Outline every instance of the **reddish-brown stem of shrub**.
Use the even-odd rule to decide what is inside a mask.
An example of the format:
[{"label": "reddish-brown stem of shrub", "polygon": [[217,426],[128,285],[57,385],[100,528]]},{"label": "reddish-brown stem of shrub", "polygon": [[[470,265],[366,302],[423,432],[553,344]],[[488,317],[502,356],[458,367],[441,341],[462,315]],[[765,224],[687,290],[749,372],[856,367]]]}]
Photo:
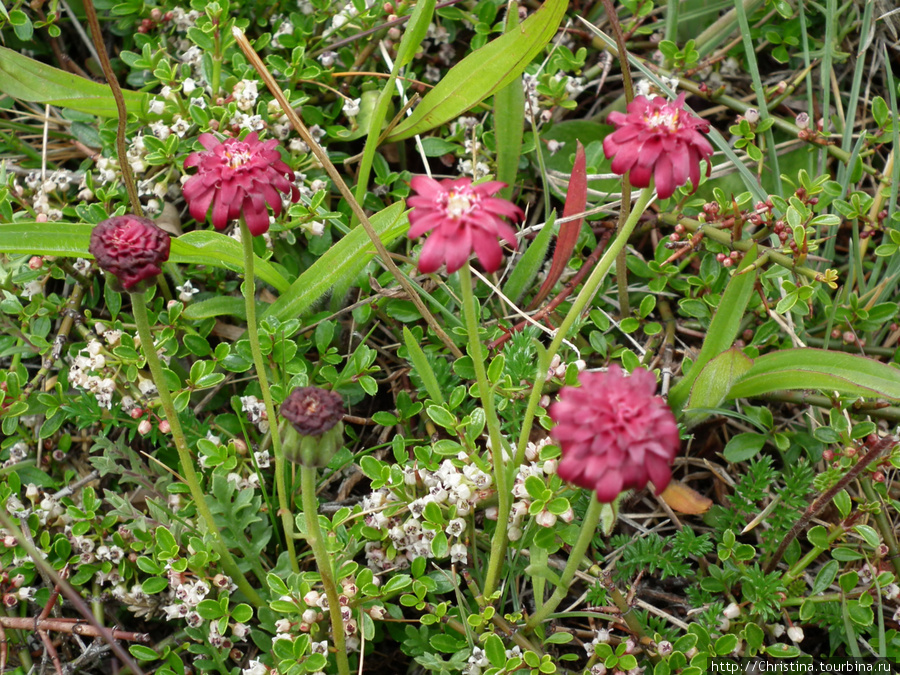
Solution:
[{"label": "reddish-brown stem of shrub", "polygon": [[808,523],[830,504],[834,497],[852,481],[860,475],[862,471],[883,453],[887,449],[898,443],[898,439],[892,436],[886,436],[870,444],[870,449],[834,486],[814,500],[784,538],[773,556],[766,565],[764,572],[767,574],[773,571],[780,561],[791,542],[804,530]]},{"label": "reddish-brown stem of shrub", "polygon": [[84,7],[92,35],[92,39],[104,73],[116,103],[118,114],[118,121],[116,141],[118,159],[123,178],[132,208],[132,213],[138,216],[143,216],[141,205],[134,179],[128,159],[125,139],[126,135],[127,112],[123,95],[114,72],[102,38],[102,33],[98,18],[92,0],[84,0]]},{"label": "reddish-brown stem of shrub", "polygon": [[[543,320],[572,293],[591,270],[602,255],[612,233],[607,232],[602,235],[601,240],[570,281],[566,283],[560,293],[550,302],[535,313],[531,318],[535,321]],[[529,325],[533,325],[532,321],[521,321],[488,345],[490,351],[503,345],[514,333],[522,330]]]}]

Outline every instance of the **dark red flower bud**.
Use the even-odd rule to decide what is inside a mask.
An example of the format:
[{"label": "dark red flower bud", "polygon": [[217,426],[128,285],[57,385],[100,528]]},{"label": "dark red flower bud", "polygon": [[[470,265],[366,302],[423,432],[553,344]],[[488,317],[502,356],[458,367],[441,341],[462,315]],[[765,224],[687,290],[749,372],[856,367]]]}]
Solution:
[{"label": "dark red flower bud", "polygon": [[337,393],[316,387],[302,387],[294,390],[283,403],[280,410],[281,414],[291,425],[284,440],[285,456],[290,460],[308,467],[325,467],[343,444],[343,426],[342,421],[344,410],[342,399]]},{"label": "dark red flower bud", "polygon": [[344,412],[342,399],[337,393],[316,387],[302,387],[294,390],[283,403],[281,407],[281,413],[302,436],[320,436],[342,420]]},{"label": "dark red flower bud", "polygon": [[168,260],[170,248],[170,236],[150,219],[133,215],[111,217],[97,224],[92,231],[89,250],[101,268],[115,277],[124,289],[130,292],[142,292],[148,285],[140,282],[152,280],[160,273],[162,263]]}]

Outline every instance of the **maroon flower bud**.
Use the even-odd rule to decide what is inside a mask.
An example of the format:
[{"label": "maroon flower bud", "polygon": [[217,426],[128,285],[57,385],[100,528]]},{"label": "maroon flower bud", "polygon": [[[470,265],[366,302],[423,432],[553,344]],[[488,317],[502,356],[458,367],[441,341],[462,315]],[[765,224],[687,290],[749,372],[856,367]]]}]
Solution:
[{"label": "maroon flower bud", "polygon": [[296,388],[281,405],[281,413],[302,436],[317,436],[323,434],[341,421],[343,414],[343,403],[341,397],[334,392],[315,387]]},{"label": "maroon flower bud", "polygon": [[291,424],[285,443],[286,455],[289,459],[310,467],[322,467],[327,465],[342,443],[343,424],[342,419],[344,411],[342,398],[337,393],[316,387],[302,387],[294,390],[282,404],[280,411],[282,416]]},{"label": "maroon flower bud", "polygon": [[99,266],[114,277],[123,289],[130,292],[143,292],[161,271],[161,264],[168,260],[170,247],[170,236],[150,219],[133,215],[111,217],[97,224],[92,231],[89,250],[96,259]]}]

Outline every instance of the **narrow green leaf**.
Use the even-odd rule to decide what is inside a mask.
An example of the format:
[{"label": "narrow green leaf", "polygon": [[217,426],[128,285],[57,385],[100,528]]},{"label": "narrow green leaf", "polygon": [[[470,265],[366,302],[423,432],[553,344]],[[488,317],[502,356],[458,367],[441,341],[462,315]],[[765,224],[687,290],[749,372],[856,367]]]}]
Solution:
[{"label": "narrow green leaf", "polygon": [[503,288],[504,294],[514,302],[518,302],[530,288],[544,262],[549,244],[553,233],[556,214],[553,212],[513,269]]},{"label": "narrow green leaf", "polygon": [[547,0],[541,8],[522,23],[518,30],[507,33],[468,55],[451,69],[432,91],[427,94],[415,109],[413,114],[396,127],[386,140],[392,142],[423,133],[457,117],[498,91],[520,76],[528,64],[536,57],[555,34],[568,4],[567,0]]},{"label": "narrow green leaf", "polygon": [[[509,186],[500,192],[500,196],[506,199],[511,199],[518,171],[523,138],[525,103],[524,86],[521,78],[516,78],[495,94],[493,104],[493,116],[496,144],[497,180],[504,182]],[[508,5],[505,32],[509,33],[517,29],[519,25],[518,7],[516,2],[512,2]]]},{"label": "narrow green leaf", "polygon": [[246,307],[244,299],[240,297],[230,296],[216,296],[190,304],[184,309],[183,314],[186,318],[193,320],[200,320],[220,316],[233,316],[246,321]]},{"label": "narrow green leaf", "polygon": [[[276,316],[283,321],[301,315],[330,290],[338,280],[356,276],[370,261],[375,254],[374,247],[362,227],[358,225],[333,246],[305,271],[263,314]],[[408,229],[408,221],[404,214],[404,205],[399,201],[371,217],[372,226],[386,246]]]},{"label": "narrow green leaf", "polygon": [[[211,265],[228,268],[237,271],[243,271],[243,250],[241,244],[223,233],[209,230],[195,230],[172,240],[170,258],[171,262]],[[255,256],[254,271],[259,279],[273,286],[282,294],[289,289],[288,281],[280,274],[272,264]]]},{"label": "narrow green leaf", "polygon": [[[114,98],[109,87],[39,62],[0,46],[0,92],[19,100],[60,106],[104,117],[118,117]],[[148,112],[148,94],[125,90],[123,94],[128,112],[144,120]]]},{"label": "narrow green leaf", "polygon": [[[547,296],[555,284],[561,277],[574,251],[580,232],[583,218],[561,223],[557,241],[550,269],[536,296],[530,305],[531,310],[536,308]],[[570,178],[563,214],[563,218],[570,218],[585,211],[587,200],[586,156],[583,145],[577,140],[575,158]]]},{"label": "narrow green leaf", "polygon": [[[93,225],[85,223],[53,222],[17,222],[8,224],[0,224],[0,253],[44,255],[91,258],[88,248]],[[198,264],[240,270],[244,266],[241,245],[224,234],[210,231],[196,231],[187,233],[171,241],[170,262]],[[272,264],[256,257],[255,268],[256,276],[281,292],[288,290],[288,283]]]},{"label": "narrow green leaf", "polygon": [[[727,397],[735,382],[751,368],[753,361],[738,349],[730,349],[717,356],[704,366],[693,384],[683,418],[688,427],[694,426],[708,415],[708,410],[718,407]],[[695,364],[690,371],[689,376],[699,367]]]},{"label": "narrow green leaf", "polygon": [[437,403],[444,403],[443,395],[436,376],[424,352],[408,328],[404,325],[403,330],[404,341],[414,368],[421,378],[424,385],[430,397]]},{"label": "narrow green leaf", "polygon": [[749,398],[780,390],[809,389],[873,398],[900,400],[900,370],[883,363],[862,356],[811,348],[779,350],[759,357],[748,371],[730,390],[728,398]]},{"label": "narrow green leaf", "polygon": [[[746,254],[737,272],[729,282],[710,325],[699,355],[686,377],[673,387],[669,394],[668,403],[676,414],[683,408],[689,397],[695,381],[699,376],[705,365],[715,357],[731,347],[736,339],[744,312],[752,294],[756,279],[756,268],[749,272],[743,272],[757,259],[757,247],[753,246]],[[696,402],[691,400],[691,407],[715,407],[718,403],[709,405],[711,397],[703,395]]]}]

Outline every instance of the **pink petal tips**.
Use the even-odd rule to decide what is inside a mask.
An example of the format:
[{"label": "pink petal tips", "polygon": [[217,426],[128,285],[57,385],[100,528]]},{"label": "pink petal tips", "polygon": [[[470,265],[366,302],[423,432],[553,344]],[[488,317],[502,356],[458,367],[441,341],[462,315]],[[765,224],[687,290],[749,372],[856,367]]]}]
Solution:
[{"label": "pink petal tips", "polygon": [[458,270],[474,251],[485,270],[492,273],[501,266],[502,252],[498,239],[503,239],[512,246],[516,246],[515,230],[503,219],[520,220],[524,214],[519,208],[507,200],[492,196],[505,187],[504,183],[493,181],[473,186],[470,178],[448,179],[438,181],[426,176],[414,176],[409,184],[417,194],[408,199],[408,205],[413,208],[409,215],[410,227],[409,238],[417,238],[431,231],[423,247],[418,266],[422,273],[436,272],[444,262],[449,274]]},{"label": "pink petal tips", "polygon": [[599,501],[610,503],[626,488],[642,489],[651,481],[659,494],[671,480],[671,464],[680,447],[679,434],[674,416],[662,398],[655,396],[656,380],[652,373],[640,368],[627,377],[618,365],[612,365],[606,373],[586,372],[580,375],[580,387],[565,387],[560,391],[559,400],[550,407],[549,415],[557,424],[551,431],[551,436],[561,447],[562,457],[557,469],[560,477],[583,488],[596,491]]},{"label": "pink petal tips", "polygon": [[229,138],[222,143],[211,133],[202,134],[199,139],[205,150],[191,153],[185,160],[185,168],[197,166],[199,171],[184,184],[183,193],[192,217],[202,223],[212,208],[212,224],[221,231],[231,221],[243,215],[252,235],[257,236],[269,230],[268,206],[272,208],[276,216],[282,212],[281,193],[290,194],[292,203],[298,201],[300,196],[299,189],[292,183],[293,173],[288,165],[284,163],[277,148],[278,140],[259,141],[257,132],[252,132],[243,139]]},{"label": "pink petal tips", "polygon": [[707,161],[707,177],[711,169],[710,157],[714,150],[705,135],[709,130],[709,123],[683,108],[685,95],[681,94],[676,101],[670,103],[660,95],[651,99],[638,95],[627,107],[627,113],[614,112],[609,115],[609,122],[618,127],[604,139],[603,147],[606,157],[612,160],[612,172],[621,175],[628,173],[632,185],[643,188],[650,185],[651,177],[654,181],[658,196],[662,199],[670,197],[677,188],[685,184],[689,177],[695,191],[700,181],[700,161]]}]

